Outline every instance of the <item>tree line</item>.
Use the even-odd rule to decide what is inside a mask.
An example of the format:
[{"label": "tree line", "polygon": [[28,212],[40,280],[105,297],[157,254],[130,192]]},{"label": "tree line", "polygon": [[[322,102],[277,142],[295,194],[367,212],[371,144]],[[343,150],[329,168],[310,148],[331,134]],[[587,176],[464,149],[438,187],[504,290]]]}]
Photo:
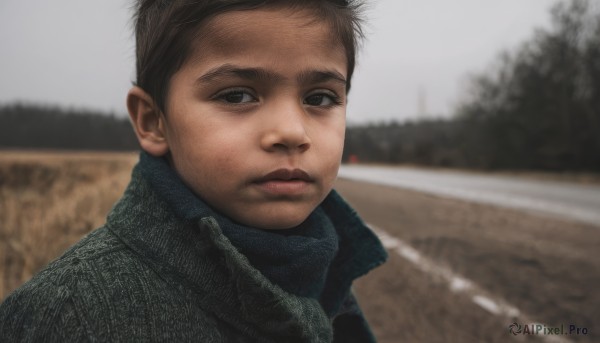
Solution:
[{"label": "tree line", "polygon": [[[551,12],[553,25],[547,30],[538,30],[535,35],[512,52],[503,53],[496,62],[495,68],[473,77],[470,89],[450,119],[431,119],[401,123],[393,122],[347,127],[343,160],[386,163],[408,163],[424,165],[484,169],[507,169],[600,171],[600,12],[586,0],[566,0],[557,4]],[[0,147],[109,150],[133,150],[139,147],[128,119],[93,111],[66,110],[61,108],[26,104],[0,105]]]},{"label": "tree line", "polygon": [[538,31],[532,39],[524,43],[514,52],[502,54],[491,71],[473,77],[469,93],[455,111],[453,118],[403,123],[372,124],[348,128],[344,159],[374,162],[397,163],[407,162],[425,165],[493,169],[581,170],[600,171],[600,14],[590,1],[573,0],[559,3],[551,10],[552,26],[550,30]]},{"label": "tree line", "polygon": [[66,109],[54,106],[47,106],[17,103],[8,105],[0,106],[0,148],[29,148],[89,150],[134,150],[140,148],[128,118],[119,117],[96,111],[86,110]]}]

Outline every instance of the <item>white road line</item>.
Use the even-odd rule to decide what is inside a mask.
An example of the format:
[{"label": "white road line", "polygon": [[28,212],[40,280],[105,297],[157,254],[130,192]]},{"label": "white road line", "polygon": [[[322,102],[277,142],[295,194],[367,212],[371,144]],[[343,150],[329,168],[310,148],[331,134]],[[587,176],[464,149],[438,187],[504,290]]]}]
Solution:
[{"label": "white road line", "polygon": [[[474,283],[474,282],[458,275],[448,268],[438,264],[422,255],[415,249],[403,241],[389,234],[380,228],[371,224],[367,224],[378,236],[386,249],[393,251],[403,258],[412,263],[419,269],[435,278],[444,280],[448,285],[449,289],[454,293],[463,293],[467,295],[473,303],[492,314],[509,318],[516,320],[518,319],[526,323],[538,323],[530,320],[524,313],[501,298],[493,296]],[[561,343],[568,343],[573,341],[554,335],[539,335],[537,336],[546,342]]]},{"label": "white road line", "polygon": [[489,312],[498,315],[502,314],[500,309],[499,308],[499,307],[495,301],[485,296],[479,295],[474,295],[471,300],[482,308],[487,310]]}]

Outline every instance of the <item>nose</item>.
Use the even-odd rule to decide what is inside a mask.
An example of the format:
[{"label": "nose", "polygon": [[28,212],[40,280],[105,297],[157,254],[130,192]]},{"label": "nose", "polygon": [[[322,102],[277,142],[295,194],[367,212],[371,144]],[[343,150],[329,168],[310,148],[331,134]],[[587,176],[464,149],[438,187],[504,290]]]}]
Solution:
[{"label": "nose", "polygon": [[311,140],[307,131],[309,118],[300,104],[289,103],[283,106],[274,106],[268,113],[263,124],[264,132],[261,138],[261,148],[269,152],[283,151],[287,153],[294,152],[303,152],[309,149],[311,145]]}]

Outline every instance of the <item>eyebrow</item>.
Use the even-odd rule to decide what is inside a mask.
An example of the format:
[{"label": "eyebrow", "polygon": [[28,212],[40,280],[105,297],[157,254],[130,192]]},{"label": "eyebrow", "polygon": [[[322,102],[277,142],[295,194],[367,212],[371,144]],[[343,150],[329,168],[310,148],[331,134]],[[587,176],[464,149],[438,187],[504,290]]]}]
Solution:
[{"label": "eyebrow", "polygon": [[303,71],[298,75],[297,80],[300,84],[315,83],[319,83],[328,81],[332,80],[341,83],[346,86],[347,82],[343,75],[338,72],[334,70],[310,70],[308,71]]},{"label": "eyebrow", "polygon": [[[280,74],[262,68],[242,67],[230,64],[225,64],[210,70],[198,78],[196,83],[209,83],[217,79],[234,77],[244,79],[251,81],[259,80],[260,81],[280,81],[286,78]],[[308,70],[298,73],[297,80],[300,84],[325,82],[331,80],[346,85],[347,82],[343,75],[334,70]]]}]

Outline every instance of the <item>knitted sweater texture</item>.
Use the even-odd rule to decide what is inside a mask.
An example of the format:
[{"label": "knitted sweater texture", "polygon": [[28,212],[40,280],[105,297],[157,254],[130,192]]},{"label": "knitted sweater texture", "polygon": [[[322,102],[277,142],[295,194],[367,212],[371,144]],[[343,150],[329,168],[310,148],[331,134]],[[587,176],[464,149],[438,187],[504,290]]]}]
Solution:
[{"label": "knitted sweater texture", "polygon": [[343,301],[333,305],[334,311],[328,314],[318,300],[289,293],[273,283],[249,263],[248,259],[236,249],[222,232],[215,218],[208,216],[192,221],[177,217],[136,168],[124,195],[108,216],[107,223],[87,236],[13,293],[0,306],[0,342],[327,342],[373,342],[374,338],[349,288],[352,280],[385,261],[385,253],[376,237],[367,229],[358,225],[347,232],[353,237],[348,244],[355,247],[358,241],[363,248],[336,261],[335,275],[329,276],[346,296]]}]

